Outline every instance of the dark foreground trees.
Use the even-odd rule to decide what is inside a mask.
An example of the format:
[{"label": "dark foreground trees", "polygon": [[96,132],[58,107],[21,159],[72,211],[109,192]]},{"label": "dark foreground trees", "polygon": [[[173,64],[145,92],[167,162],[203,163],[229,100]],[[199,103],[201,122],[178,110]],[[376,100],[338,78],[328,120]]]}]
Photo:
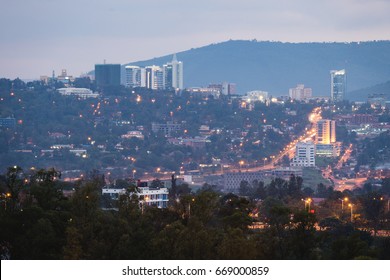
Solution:
[{"label": "dark foreground trees", "polygon": [[[15,166],[0,178],[0,187],[2,195],[0,214],[0,251],[1,258],[22,259],[345,259],[366,258],[389,259],[390,238],[374,237],[368,232],[356,229],[351,223],[335,218],[329,218],[318,221],[316,215],[308,212],[302,207],[302,202],[292,190],[302,183],[298,180],[287,182],[277,181],[265,187],[261,184],[261,188],[272,194],[267,196],[262,203],[232,194],[217,193],[210,188],[204,188],[195,194],[183,193],[172,200],[169,208],[161,209],[146,207],[142,210],[137,196],[121,196],[116,203],[117,210],[108,211],[101,208],[103,201],[100,191],[104,183],[99,175],[70,185],[58,180],[60,174],[54,169],[35,171],[27,174]],[[64,189],[73,189],[73,194],[70,198],[63,195]],[[123,181],[127,186],[131,192],[132,181]]]}]

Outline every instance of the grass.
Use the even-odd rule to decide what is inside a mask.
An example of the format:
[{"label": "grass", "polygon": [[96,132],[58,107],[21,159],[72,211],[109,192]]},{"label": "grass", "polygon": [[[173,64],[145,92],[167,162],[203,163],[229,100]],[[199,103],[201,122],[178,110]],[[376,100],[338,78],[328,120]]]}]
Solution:
[{"label": "grass", "polygon": [[303,177],[303,183],[304,187],[309,187],[313,189],[314,190],[316,190],[317,185],[321,183],[327,186],[330,186],[331,184],[328,180],[323,178],[322,176],[322,172],[321,171],[314,168],[303,168],[303,174],[302,179]]}]

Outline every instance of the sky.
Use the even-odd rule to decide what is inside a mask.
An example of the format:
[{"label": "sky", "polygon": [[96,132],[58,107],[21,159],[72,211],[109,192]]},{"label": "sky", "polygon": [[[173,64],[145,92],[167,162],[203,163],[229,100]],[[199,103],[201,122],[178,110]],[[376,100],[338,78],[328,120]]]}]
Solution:
[{"label": "sky", "polygon": [[62,69],[67,69],[68,74],[76,77],[93,69],[95,64],[104,62],[121,64],[153,58],[232,39],[267,41],[298,42],[340,42],[382,40],[390,40],[390,0],[215,0],[86,0],[0,0],[0,77],[10,78],[37,79],[43,75],[51,76],[53,69],[58,76]]}]

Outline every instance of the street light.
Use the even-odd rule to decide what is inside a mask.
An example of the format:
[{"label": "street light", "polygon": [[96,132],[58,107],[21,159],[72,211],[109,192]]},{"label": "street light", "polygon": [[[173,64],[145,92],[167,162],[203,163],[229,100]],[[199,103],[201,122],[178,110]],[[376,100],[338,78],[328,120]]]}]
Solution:
[{"label": "street light", "polygon": [[191,215],[191,202],[194,202],[195,200],[195,198],[192,198],[188,205],[188,215],[189,219]]},{"label": "street light", "polygon": [[304,205],[305,211],[307,208],[309,213],[310,211],[310,210],[312,199],[310,198],[306,198],[308,199],[302,199],[303,203],[304,201]]},{"label": "street light", "polygon": [[346,198],[341,199],[342,213],[343,211],[344,205],[344,201],[347,202],[349,200],[348,197],[344,197]]},{"label": "street light", "polygon": [[133,179],[135,179],[135,175],[136,171],[135,169],[132,171],[133,175]]},{"label": "street light", "polygon": [[351,208],[351,215],[350,220],[351,218],[351,224],[353,221],[353,204],[352,205],[351,203],[347,205]]},{"label": "street light", "polygon": [[242,167],[242,166],[244,163],[244,161],[242,160],[240,162],[239,160],[240,171]]}]

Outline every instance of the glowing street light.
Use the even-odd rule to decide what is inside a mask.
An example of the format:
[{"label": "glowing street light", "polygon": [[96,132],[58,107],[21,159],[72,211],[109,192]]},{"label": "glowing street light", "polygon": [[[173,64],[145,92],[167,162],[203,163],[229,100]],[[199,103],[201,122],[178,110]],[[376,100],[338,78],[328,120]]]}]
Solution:
[{"label": "glowing street light", "polygon": [[351,208],[351,212],[349,213],[351,213],[351,217],[350,218],[351,222],[353,222],[353,204],[352,205],[351,203],[347,205]]},{"label": "glowing street light", "polygon": [[310,210],[312,199],[310,198],[306,198],[308,199],[302,199],[302,200],[304,203],[304,207],[305,211],[307,209],[309,213],[310,211]]},{"label": "glowing street light", "polygon": [[349,198],[348,200],[348,197],[344,197],[346,198],[341,199],[341,204],[342,210],[343,212],[344,205],[344,201],[347,202],[348,202]]}]

